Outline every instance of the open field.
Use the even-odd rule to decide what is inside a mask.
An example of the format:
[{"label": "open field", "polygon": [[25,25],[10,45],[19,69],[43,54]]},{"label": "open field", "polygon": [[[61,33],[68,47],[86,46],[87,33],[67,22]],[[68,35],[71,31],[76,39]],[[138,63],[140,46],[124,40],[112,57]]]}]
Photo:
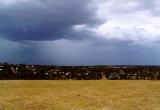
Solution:
[{"label": "open field", "polygon": [[160,81],[140,81],[142,80],[136,81],[130,80],[126,81],[116,80],[115,81],[109,80],[105,80],[77,81],[72,80],[58,81],[52,81],[24,80],[8,80],[2,81],[1,79],[0,84],[0,110],[160,110]]}]

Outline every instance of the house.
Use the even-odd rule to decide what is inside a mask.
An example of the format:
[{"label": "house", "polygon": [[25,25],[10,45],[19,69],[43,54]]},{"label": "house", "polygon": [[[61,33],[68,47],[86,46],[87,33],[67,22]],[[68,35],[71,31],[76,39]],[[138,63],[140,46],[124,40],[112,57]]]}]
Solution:
[{"label": "house", "polygon": [[0,71],[2,71],[4,66],[0,65]]}]

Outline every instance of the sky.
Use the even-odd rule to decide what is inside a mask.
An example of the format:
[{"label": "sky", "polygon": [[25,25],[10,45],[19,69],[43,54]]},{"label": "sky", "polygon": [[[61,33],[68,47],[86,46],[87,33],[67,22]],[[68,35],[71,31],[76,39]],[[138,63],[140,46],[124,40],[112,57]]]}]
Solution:
[{"label": "sky", "polygon": [[41,64],[66,65],[160,65],[160,0],[1,0],[0,5],[0,62],[16,63]]}]

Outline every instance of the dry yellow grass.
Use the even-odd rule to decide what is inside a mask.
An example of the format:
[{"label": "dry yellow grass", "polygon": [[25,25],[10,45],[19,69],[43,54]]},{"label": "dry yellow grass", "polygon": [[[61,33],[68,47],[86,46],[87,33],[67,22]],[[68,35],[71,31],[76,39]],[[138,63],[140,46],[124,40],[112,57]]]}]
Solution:
[{"label": "dry yellow grass", "polygon": [[27,81],[11,81],[0,81],[0,110],[160,110],[160,82],[158,81],[118,81],[103,80],[89,81],[75,81],[71,80],[61,81],[31,81],[33,80]]}]

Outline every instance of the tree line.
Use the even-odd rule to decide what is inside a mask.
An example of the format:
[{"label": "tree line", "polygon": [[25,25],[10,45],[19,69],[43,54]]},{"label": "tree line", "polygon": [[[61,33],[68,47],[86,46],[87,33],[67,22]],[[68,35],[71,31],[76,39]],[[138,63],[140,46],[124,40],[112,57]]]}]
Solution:
[{"label": "tree line", "polygon": [[98,80],[102,79],[117,80],[123,80],[121,79],[128,80],[159,80],[160,78],[160,67],[158,66],[143,66],[129,65],[123,66],[125,65],[109,66],[66,66],[46,65],[37,65],[17,64],[10,64],[6,63],[2,64],[1,62],[0,67],[0,80],[25,80],[70,80],[68,79],[77,80]]}]

